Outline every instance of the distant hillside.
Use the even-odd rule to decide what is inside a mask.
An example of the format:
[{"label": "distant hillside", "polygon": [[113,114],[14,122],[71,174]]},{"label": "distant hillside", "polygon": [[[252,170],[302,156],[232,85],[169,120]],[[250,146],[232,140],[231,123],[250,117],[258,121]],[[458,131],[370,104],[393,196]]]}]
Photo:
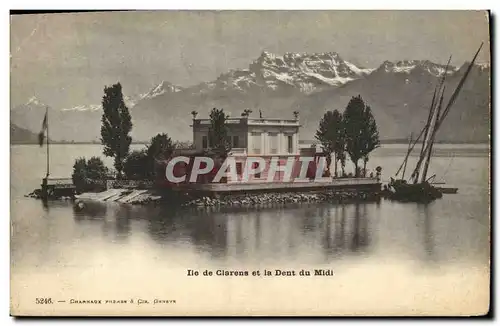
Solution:
[{"label": "distant hillside", "polygon": [[28,130],[11,123],[10,126],[10,140],[11,144],[38,144],[38,134],[32,132]]}]

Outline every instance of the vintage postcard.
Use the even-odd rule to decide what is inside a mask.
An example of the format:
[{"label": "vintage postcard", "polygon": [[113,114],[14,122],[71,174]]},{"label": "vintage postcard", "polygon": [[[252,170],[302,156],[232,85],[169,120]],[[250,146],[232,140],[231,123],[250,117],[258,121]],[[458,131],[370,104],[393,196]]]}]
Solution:
[{"label": "vintage postcard", "polygon": [[489,11],[166,11],[20,13],[10,15],[10,163],[11,167],[10,266],[10,313],[14,316],[476,316],[490,312],[490,54]]}]

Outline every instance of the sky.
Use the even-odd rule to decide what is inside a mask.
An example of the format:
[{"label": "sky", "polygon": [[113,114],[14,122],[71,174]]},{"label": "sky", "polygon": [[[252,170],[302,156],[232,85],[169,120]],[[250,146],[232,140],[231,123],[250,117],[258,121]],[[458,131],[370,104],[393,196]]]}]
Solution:
[{"label": "sky", "polygon": [[189,86],[214,79],[231,69],[244,69],[265,50],[280,55],[286,52],[337,52],[343,59],[368,68],[375,68],[385,61],[426,59],[445,64],[451,54],[452,64],[459,65],[471,59],[481,42],[486,42],[477,62],[490,62],[488,19],[485,12],[477,11],[224,11],[144,11],[140,12],[109,12],[20,15],[11,16],[11,65],[11,107],[27,102],[32,95],[52,107],[61,108],[100,103],[104,86],[121,81],[125,95],[131,96],[145,92],[163,80],[182,86]]}]

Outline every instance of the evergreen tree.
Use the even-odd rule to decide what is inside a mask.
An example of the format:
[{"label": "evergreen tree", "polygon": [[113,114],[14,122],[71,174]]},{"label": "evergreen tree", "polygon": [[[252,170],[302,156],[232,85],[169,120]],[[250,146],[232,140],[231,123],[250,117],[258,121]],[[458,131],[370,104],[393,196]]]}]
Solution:
[{"label": "evergreen tree", "polygon": [[[344,122],[342,117],[339,112],[340,118],[340,127],[338,130],[337,140],[335,146],[335,150],[334,150],[336,158],[337,161],[340,162],[342,173],[342,175],[345,175],[346,155],[346,144],[345,137],[346,139]],[[336,164],[335,169],[337,169],[337,165]]]},{"label": "evergreen tree", "polygon": [[369,160],[369,154],[374,150],[380,146],[379,134],[376,122],[370,107],[366,105],[365,114],[365,126],[363,135],[364,143],[363,154],[362,156],[364,164],[364,171],[366,171],[366,165]]},{"label": "evergreen tree", "polygon": [[343,114],[343,121],[345,140],[345,147],[355,168],[355,177],[359,176],[358,162],[365,154],[365,140],[364,138],[367,133],[363,130],[366,128],[365,108],[365,104],[360,95],[351,98]]},{"label": "evergreen tree", "polygon": [[210,114],[210,124],[208,138],[211,149],[215,151],[220,156],[225,159],[227,155],[231,149],[231,143],[228,136],[228,128],[226,124],[226,120],[230,117],[225,114],[223,109],[219,109],[213,108]]},{"label": "evergreen tree", "polygon": [[330,168],[332,160],[332,154],[335,155],[335,176],[337,176],[337,162],[344,156],[343,135],[342,117],[338,110],[327,111],[320,121],[318,130],[316,132],[315,138],[321,143],[323,150],[326,155],[327,165],[327,174],[330,175]]},{"label": "evergreen tree", "polygon": [[372,151],[380,146],[378,128],[370,107],[366,105],[360,95],[351,98],[343,115],[343,123],[345,139],[345,144],[346,150],[355,167],[355,174],[359,177],[358,160],[363,158],[364,167],[364,171],[366,171],[366,165],[369,159],[369,155]]},{"label": "evergreen tree", "polygon": [[130,145],[132,140],[129,134],[132,128],[131,116],[127,107],[124,103],[121,84],[117,83],[109,87],[104,87],[104,95],[102,101],[103,110],[101,132],[101,142],[104,146],[104,155],[110,157],[114,157],[114,166],[117,172],[117,177],[121,179],[121,173],[123,169],[123,163],[129,152]]}]

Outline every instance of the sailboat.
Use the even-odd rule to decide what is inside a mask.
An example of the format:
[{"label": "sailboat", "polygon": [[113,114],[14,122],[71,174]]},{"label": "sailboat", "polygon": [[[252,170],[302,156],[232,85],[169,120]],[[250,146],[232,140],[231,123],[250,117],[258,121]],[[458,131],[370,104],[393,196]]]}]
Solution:
[{"label": "sailboat", "polygon": [[[417,202],[429,202],[442,197],[443,193],[449,189],[433,186],[430,181],[436,176],[427,177],[429,167],[436,135],[439,129],[457,98],[470,72],[483,45],[482,42],[456,88],[445,107],[443,106],[445,89],[444,84],[446,78],[451,57],[451,55],[444,72],[437,85],[432,99],[426,124],[418,136],[414,141],[410,138],[407,154],[402,164],[396,174],[396,178],[403,169],[402,177],[399,179],[392,178],[388,185],[389,197],[395,200]],[[408,181],[404,177],[408,159],[415,146],[422,136],[424,137],[418,161]],[[452,192],[459,190],[454,188]]]}]

